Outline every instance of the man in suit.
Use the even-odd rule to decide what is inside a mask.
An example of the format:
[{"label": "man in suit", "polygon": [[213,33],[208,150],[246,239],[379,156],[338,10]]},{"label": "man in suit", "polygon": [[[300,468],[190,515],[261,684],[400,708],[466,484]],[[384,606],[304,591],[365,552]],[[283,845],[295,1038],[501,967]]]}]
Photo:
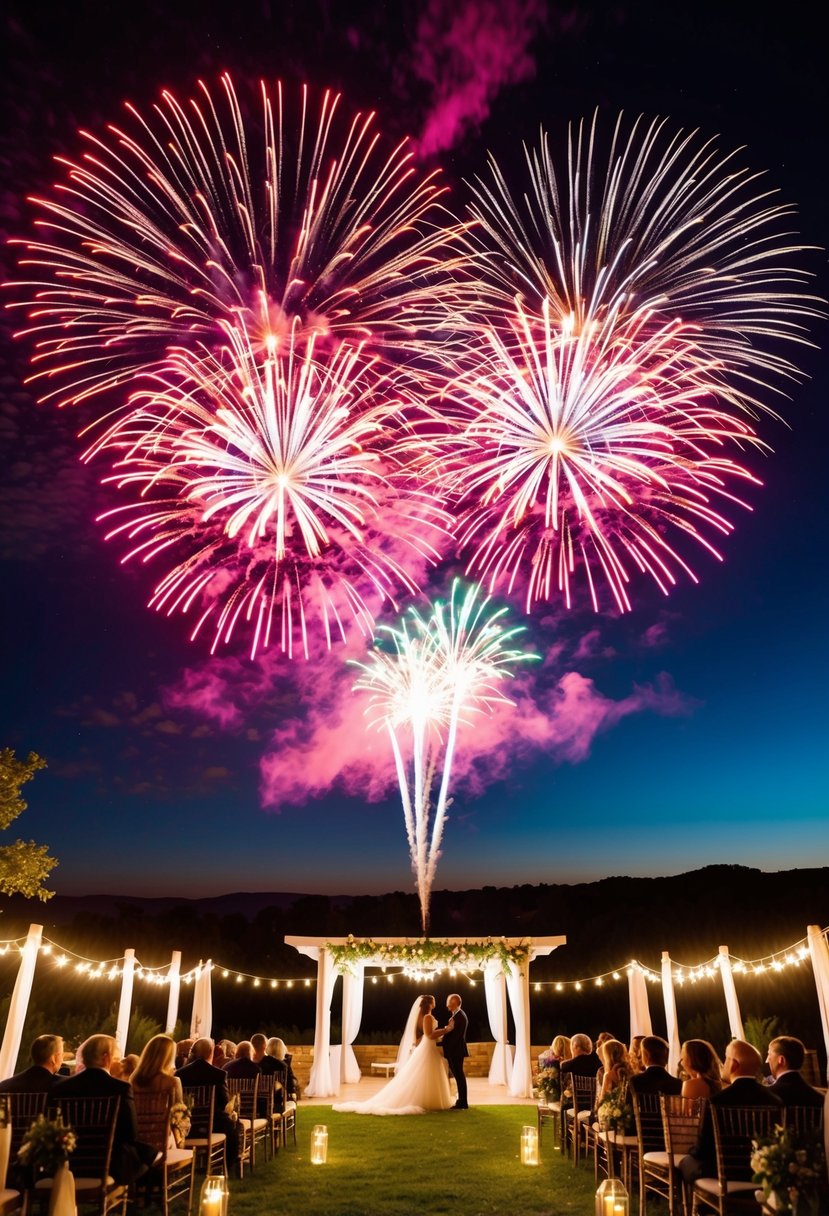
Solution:
[{"label": "man in suit", "polygon": [[656,1094],[680,1095],[682,1088],[682,1082],[667,1071],[670,1050],[668,1042],[659,1036],[650,1035],[643,1038],[640,1048],[645,1069],[642,1073],[634,1074],[630,1079],[630,1088],[636,1094]]},{"label": "man in suit", "polygon": [[51,1098],[57,1103],[66,1098],[105,1098],[116,1097],[120,1100],[115,1127],[110,1169],[112,1177],[119,1184],[130,1183],[143,1174],[156,1157],[156,1150],[139,1140],[135,1106],[130,1083],[113,1078],[110,1073],[111,1065],[121,1057],[115,1039],[110,1035],[97,1034],[89,1037],[81,1048],[82,1071],[68,1078],[59,1080],[51,1091]]},{"label": "man in suit", "polygon": [[253,1046],[251,1041],[241,1041],[237,1045],[234,1059],[226,1063],[223,1070],[228,1077],[253,1079],[261,1076],[261,1068],[253,1059]]},{"label": "man in suit", "polygon": [[33,1042],[30,1049],[32,1065],[14,1076],[0,1083],[0,1093],[48,1093],[59,1079],[57,1075],[62,1065],[64,1050],[63,1040],[59,1035],[40,1035]]},{"label": "man in suit", "polygon": [[457,1100],[452,1110],[468,1110],[467,1082],[464,1073],[464,1060],[469,1054],[466,1042],[468,1019],[461,1007],[462,1003],[461,998],[458,994],[450,994],[447,999],[446,1006],[450,1016],[441,1044],[451,1073],[457,1083]]},{"label": "man in suit", "polygon": [[565,1083],[565,1078],[569,1079],[569,1075],[591,1076],[595,1077],[600,1067],[600,1060],[593,1048],[593,1043],[588,1035],[580,1033],[571,1037],[570,1044],[572,1055],[571,1059],[562,1062],[560,1066],[561,1084],[563,1090],[568,1087]]},{"label": "man in suit", "polygon": [[770,1042],[767,1055],[767,1061],[774,1081],[769,1087],[770,1092],[781,1100],[784,1106],[803,1106],[818,1107],[824,1104],[824,1096],[804,1080],[800,1072],[805,1059],[805,1046],[799,1039],[789,1036],[779,1036]]},{"label": "man in suit", "polygon": [[204,1037],[195,1041],[192,1046],[188,1063],[177,1070],[175,1075],[180,1079],[183,1087],[194,1086],[211,1086],[215,1088],[213,1131],[225,1133],[226,1139],[227,1166],[235,1164],[238,1159],[238,1129],[236,1123],[225,1113],[230,1097],[227,1085],[227,1074],[221,1069],[214,1067],[211,1062],[214,1049],[214,1040]]},{"label": "man in suit", "polygon": [[[690,1152],[679,1164],[684,1180],[691,1183],[698,1177],[716,1177],[717,1170],[713,1126],[710,1110],[711,1106],[724,1107],[774,1107],[782,1111],[780,1099],[775,1096],[770,1088],[759,1083],[757,1079],[762,1067],[762,1056],[752,1045],[744,1041],[734,1039],[727,1047],[722,1071],[722,1075],[725,1086],[721,1092],[712,1096],[706,1107],[698,1140]],[[746,1160],[746,1181],[751,1177],[750,1162]]]}]

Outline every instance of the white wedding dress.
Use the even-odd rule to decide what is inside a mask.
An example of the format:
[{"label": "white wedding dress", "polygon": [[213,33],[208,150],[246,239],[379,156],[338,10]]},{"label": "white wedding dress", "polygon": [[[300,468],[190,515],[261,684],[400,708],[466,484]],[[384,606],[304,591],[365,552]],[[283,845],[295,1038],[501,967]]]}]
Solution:
[{"label": "white wedding dress", "polygon": [[436,1041],[427,1037],[427,1033],[438,1025],[430,1013],[424,1020],[425,1033],[407,1059],[399,1066],[396,1075],[371,1098],[361,1102],[334,1104],[334,1111],[381,1115],[412,1115],[449,1109],[453,1104],[443,1055]]}]

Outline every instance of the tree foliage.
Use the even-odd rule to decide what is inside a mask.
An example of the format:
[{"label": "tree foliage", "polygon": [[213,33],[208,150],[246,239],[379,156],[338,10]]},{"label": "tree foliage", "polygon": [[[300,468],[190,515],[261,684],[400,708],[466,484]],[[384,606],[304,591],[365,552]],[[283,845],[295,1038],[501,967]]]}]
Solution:
[{"label": "tree foliage", "polygon": [[[7,895],[18,893],[30,898],[35,897],[45,901],[55,894],[42,884],[58,861],[49,855],[47,846],[30,841],[17,840],[8,845],[0,846],[0,893]],[[24,759],[19,759],[11,748],[2,748],[0,752],[0,830],[5,830],[28,807],[20,793],[21,787],[46,765],[45,761],[33,751]]]}]

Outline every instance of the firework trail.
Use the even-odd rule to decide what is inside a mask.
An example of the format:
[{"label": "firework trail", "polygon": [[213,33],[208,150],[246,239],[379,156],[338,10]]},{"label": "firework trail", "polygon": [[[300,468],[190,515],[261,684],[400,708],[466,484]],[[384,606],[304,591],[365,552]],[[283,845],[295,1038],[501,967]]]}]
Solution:
[{"label": "firework trail", "polygon": [[527,157],[531,188],[519,203],[494,161],[491,182],[477,180],[470,240],[477,254],[481,288],[469,301],[469,342],[452,367],[421,466],[425,478],[454,499],[459,519],[456,533],[470,576],[487,579],[490,590],[522,590],[527,607],[559,595],[570,606],[575,581],[583,580],[596,611],[608,592],[617,610],[629,609],[631,580],[647,573],[666,594],[680,571],[696,581],[686,550],[691,542],[720,557],[714,541],[734,530],[726,512],[742,502],[738,487],[757,480],[741,463],[745,451],[766,448],[752,424],[771,410],[763,398],[798,372],[779,351],[780,338],[803,343],[805,320],[820,313],[820,302],[804,291],[807,275],[784,264],[799,249],[780,229],[791,209],[772,202],[751,177],[689,135],[668,136],[661,121],[641,130],[636,123],[626,144],[617,122],[606,160],[601,159],[597,124],[571,135],[566,180],[558,182],[546,137]]},{"label": "firework trail", "polygon": [[[89,149],[78,161],[61,160],[66,172],[51,196],[37,200],[39,238],[24,242],[17,306],[28,308],[29,324],[22,332],[36,340],[33,380],[45,401],[68,405],[105,400],[106,410],[88,454],[116,457],[112,480],[132,499],[117,511],[112,535],[138,541],[127,554],[171,562],[151,601],[158,608],[196,612],[196,633],[210,620],[216,645],[244,623],[254,651],[277,635],[284,649],[308,648],[306,598],[321,608],[326,637],[343,628],[343,609],[369,634],[381,599],[415,587],[425,553],[431,561],[443,517],[418,494],[403,504],[412,489],[389,425],[401,397],[388,375],[427,353],[439,303],[453,291],[459,256],[453,245],[464,226],[447,215],[436,175],[418,176],[405,143],[383,152],[372,114],[342,120],[338,97],[325,92],[315,119],[305,89],[295,118],[281,91],[261,86],[259,118],[251,118],[226,75],[219,100],[201,83],[198,95],[183,104],[167,91],[147,118],[130,105],[128,127],[111,126],[102,138],[83,131]],[[422,522],[417,536],[404,517]]]},{"label": "firework trail", "polygon": [[[416,878],[424,933],[428,928],[430,894],[433,885],[449,803],[449,786],[459,726],[497,704],[510,703],[499,688],[517,663],[537,658],[509,645],[522,627],[506,628],[501,619],[507,609],[488,611],[489,597],[479,600],[479,587],[471,586],[465,591],[456,580],[447,606],[437,601],[426,620],[413,608],[397,628],[387,627],[383,632],[391,641],[391,650],[373,649],[365,662],[357,664],[363,671],[353,688],[369,693],[368,714],[372,723],[388,730],[396,768],[412,865]],[[436,798],[432,791],[440,776]]]}]

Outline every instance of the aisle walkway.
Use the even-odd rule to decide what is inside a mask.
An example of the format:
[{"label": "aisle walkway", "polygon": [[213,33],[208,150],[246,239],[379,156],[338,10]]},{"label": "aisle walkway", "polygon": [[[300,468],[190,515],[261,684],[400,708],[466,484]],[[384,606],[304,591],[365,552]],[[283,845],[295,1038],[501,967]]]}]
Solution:
[{"label": "aisle walkway", "polygon": [[[468,1077],[468,1091],[470,1105],[520,1105],[536,1107],[535,1100],[511,1096],[505,1086],[491,1086],[485,1077]],[[300,1103],[300,1109],[314,1105],[330,1105],[334,1102],[363,1101],[373,1096],[386,1082],[385,1076],[362,1076],[360,1083],[343,1085],[340,1095],[334,1098],[307,1098],[303,1096]]]}]

